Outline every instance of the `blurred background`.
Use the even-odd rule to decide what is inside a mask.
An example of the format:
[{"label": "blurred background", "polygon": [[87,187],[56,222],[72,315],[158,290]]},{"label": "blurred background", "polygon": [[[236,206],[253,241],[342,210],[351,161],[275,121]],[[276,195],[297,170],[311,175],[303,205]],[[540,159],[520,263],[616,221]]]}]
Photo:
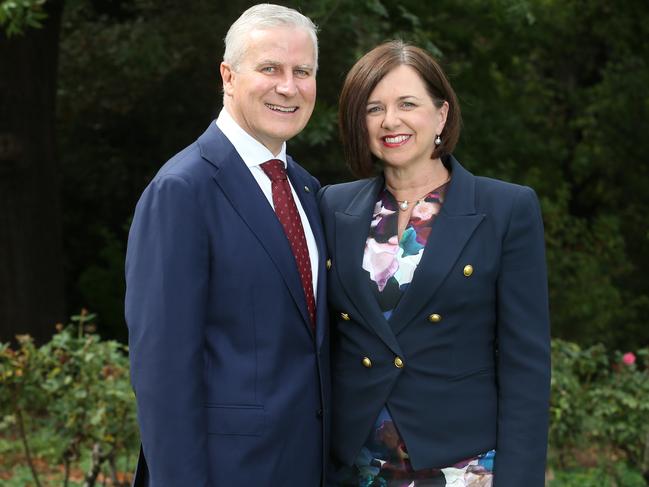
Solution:
[{"label": "blurred background", "polygon": [[[92,469],[99,465],[94,481],[116,486],[126,481],[137,451],[124,345],[128,336],[123,316],[125,242],[133,209],[144,187],[167,159],[196,139],[220,111],[221,102],[219,67],[227,27],[253,2],[237,0],[0,0],[0,343],[0,480],[22,485],[60,484],[65,475],[91,486]],[[442,63],[459,97],[465,125],[455,155],[470,172],[532,186],[540,196],[545,222],[553,335],[554,371],[549,484],[555,486],[644,485],[649,476],[649,278],[649,89],[649,2],[645,0],[308,0],[280,3],[300,10],[319,24],[320,58],[317,107],[306,130],[288,143],[288,152],[325,184],[352,179],[342,156],[337,130],[337,97],[347,70],[365,52],[386,39],[401,38],[427,49]],[[109,426],[116,402],[123,400],[121,433]],[[92,413],[107,430],[88,436]],[[108,384],[114,384],[116,396],[104,397]],[[51,440],[64,430],[68,442]],[[51,412],[52,403],[63,404],[59,413]]]}]

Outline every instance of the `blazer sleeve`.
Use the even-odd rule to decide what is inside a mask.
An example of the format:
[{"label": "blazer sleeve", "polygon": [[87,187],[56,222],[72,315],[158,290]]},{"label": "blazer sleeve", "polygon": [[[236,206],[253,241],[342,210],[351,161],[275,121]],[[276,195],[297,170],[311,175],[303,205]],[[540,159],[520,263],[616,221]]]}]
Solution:
[{"label": "blazer sleeve", "polygon": [[533,190],[522,186],[514,199],[509,224],[503,242],[503,251],[497,287],[498,320],[497,325],[498,415],[497,444],[494,471],[494,487],[543,487],[548,433],[550,386],[550,329],[543,225],[538,200]]},{"label": "blazer sleeve", "polygon": [[181,176],[167,175],[154,180],[143,194],[137,206],[129,237],[126,261],[126,290],[125,311],[128,326],[132,384],[136,395],[143,453],[148,467],[151,486],[208,486],[207,441],[203,356],[204,330],[208,277],[208,247],[204,219],[191,184]]}]

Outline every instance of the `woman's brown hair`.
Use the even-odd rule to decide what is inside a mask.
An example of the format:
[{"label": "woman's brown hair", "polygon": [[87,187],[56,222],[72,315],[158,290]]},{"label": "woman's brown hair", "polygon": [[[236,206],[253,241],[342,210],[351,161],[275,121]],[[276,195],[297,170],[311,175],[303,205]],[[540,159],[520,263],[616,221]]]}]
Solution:
[{"label": "woman's brown hair", "polygon": [[449,106],[446,123],[440,136],[442,140],[431,155],[432,159],[444,156],[452,152],[459,138],[461,122],[461,114],[456,95],[440,65],[424,50],[399,40],[394,40],[382,44],[371,50],[356,62],[347,75],[339,98],[339,126],[345,157],[354,175],[362,178],[372,175],[376,158],[370,153],[366,120],[367,104],[370,95],[378,83],[392,70],[401,65],[409,66],[419,73],[436,107],[440,109],[445,100]]}]

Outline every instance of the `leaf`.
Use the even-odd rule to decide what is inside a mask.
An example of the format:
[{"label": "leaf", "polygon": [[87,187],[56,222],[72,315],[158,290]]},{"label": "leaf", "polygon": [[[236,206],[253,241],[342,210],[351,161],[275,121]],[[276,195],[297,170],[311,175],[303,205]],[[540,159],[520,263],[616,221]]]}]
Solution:
[{"label": "leaf", "polygon": [[389,14],[386,8],[380,0],[368,0],[366,4],[370,11],[379,15],[386,18],[389,18]]}]

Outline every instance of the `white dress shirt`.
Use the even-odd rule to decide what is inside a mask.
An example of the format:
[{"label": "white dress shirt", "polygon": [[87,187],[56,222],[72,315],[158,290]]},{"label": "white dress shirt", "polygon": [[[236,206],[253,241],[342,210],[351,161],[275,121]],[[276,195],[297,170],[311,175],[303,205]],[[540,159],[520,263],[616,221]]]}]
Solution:
[{"label": "white dress shirt", "polygon": [[[240,127],[224,107],[216,120],[217,126],[233,145],[255,179],[270,205],[274,208],[272,197],[272,184],[270,179],[261,168],[261,164],[272,159],[281,160],[286,168],[286,143],[283,143],[279,155],[274,155],[271,151]],[[299,198],[289,178],[289,184],[303,226],[311,264],[314,297],[316,299],[318,271],[318,251],[315,239],[307,217],[302,206]]]}]

